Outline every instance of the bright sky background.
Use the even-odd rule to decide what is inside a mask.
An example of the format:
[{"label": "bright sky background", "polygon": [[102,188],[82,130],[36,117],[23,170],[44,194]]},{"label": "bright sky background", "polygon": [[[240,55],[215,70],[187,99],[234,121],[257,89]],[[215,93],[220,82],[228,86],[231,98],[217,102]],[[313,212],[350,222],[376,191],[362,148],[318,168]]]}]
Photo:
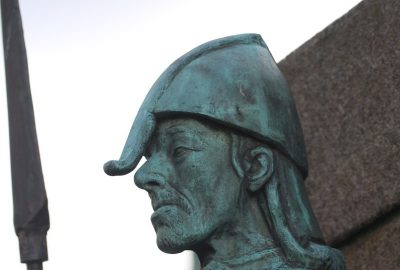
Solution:
[{"label": "bright sky background", "polygon": [[[152,211],[149,199],[145,192],[136,188],[133,182],[133,174],[123,177],[110,178],[103,173],[102,166],[105,161],[118,158],[137,110],[149,88],[167,66],[184,53],[209,40],[234,34],[253,32],[261,34],[269,47],[276,60],[280,60],[357,4],[361,0],[279,0],[249,0],[245,1],[225,0],[180,1],[176,0],[155,1],[122,0],[20,0],[28,55],[32,93],[43,169],[49,201],[51,228],[48,234],[49,261],[44,264],[45,270],[90,269],[165,269],[184,270],[191,269],[192,258],[189,252],[176,255],[164,254],[156,248],[155,235],[150,220]],[[0,236],[0,269],[17,270],[27,269],[19,261],[18,241],[14,233],[13,223],[7,111],[3,59],[1,49],[0,80]]]}]

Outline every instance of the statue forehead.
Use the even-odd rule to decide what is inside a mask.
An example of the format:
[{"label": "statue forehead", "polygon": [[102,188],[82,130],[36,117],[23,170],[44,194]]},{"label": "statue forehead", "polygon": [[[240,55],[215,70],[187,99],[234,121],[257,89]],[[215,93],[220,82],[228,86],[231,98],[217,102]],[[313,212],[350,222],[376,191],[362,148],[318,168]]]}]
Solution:
[{"label": "statue forehead", "polygon": [[[224,145],[229,148],[231,140],[230,141],[229,131],[234,132],[229,129],[214,123],[210,120],[192,118],[183,116],[184,117],[165,118],[159,121],[156,126],[152,136],[145,146],[144,156],[148,156],[153,151],[165,150],[170,151],[172,146],[175,147],[181,146],[192,147],[201,147],[204,151],[207,147],[216,148],[224,147]],[[216,155],[221,154],[219,151]]]},{"label": "statue forehead", "polygon": [[[158,120],[155,129],[154,135],[152,136],[156,138],[161,136],[166,137],[170,137],[176,134],[184,134],[187,136],[198,136],[217,135],[221,133],[227,133],[221,130],[225,127],[220,127],[216,124],[209,120],[192,118],[183,116],[184,117],[179,117],[165,118]],[[147,143],[150,144],[151,142]]]},{"label": "statue forehead", "polygon": [[201,123],[204,121],[200,121],[196,119],[188,117],[173,117],[169,118],[162,118],[158,121],[157,119],[156,130],[168,130],[176,128],[186,130],[191,130],[198,127],[201,128],[207,128],[205,124]]}]

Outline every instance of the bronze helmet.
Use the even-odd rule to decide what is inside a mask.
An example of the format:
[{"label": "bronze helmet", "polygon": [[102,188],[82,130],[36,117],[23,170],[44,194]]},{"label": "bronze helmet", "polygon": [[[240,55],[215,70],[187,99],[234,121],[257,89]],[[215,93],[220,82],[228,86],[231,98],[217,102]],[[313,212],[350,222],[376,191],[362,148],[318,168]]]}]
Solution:
[{"label": "bronze helmet", "polygon": [[303,134],[294,102],[288,85],[281,73],[261,36],[257,34],[243,34],[219,39],[208,42],[185,54],[168,67],[151,88],[143,103],[133,124],[121,156],[118,161],[109,161],[104,166],[104,171],[110,175],[123,175],[132,171],[140,160],[144,150],[155,128],[157,115],[175,114],[187,114],[194,115],[212,120],[218,123],[241,131],[251,136],[268,143],[279,150],[295,163],[306,178],[308,168]]}]

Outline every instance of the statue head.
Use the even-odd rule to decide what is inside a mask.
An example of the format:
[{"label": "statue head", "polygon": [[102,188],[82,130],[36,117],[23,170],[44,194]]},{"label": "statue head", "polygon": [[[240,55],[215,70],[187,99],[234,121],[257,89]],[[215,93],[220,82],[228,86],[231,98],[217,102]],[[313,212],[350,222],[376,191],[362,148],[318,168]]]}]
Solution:
[{"label": "statue head", "polygon": [[[179,58],[163,73],[153,86],[144,101],[133,124],[120,159],[106,163],[103,168],[108,175],[124,175],[134,170],[143,155],[147,160],[135,175],[135,184],[149,193],[154,211],[151,219],[157,234],[157,244],[164,252],[175,253],[188,249],[195,250],[204,266],[213,260],[219,260],[233,267],[246,264],[244,257],[254,254],[267,261],[271,256],[269,267],[277,267],[282,265],[312,269],[342,269],[343,262],[340,253],[324,245],[322,236],[304,190],[303,181],[307,175],[307,162],[302,130],[293,99],[287,84],[261,37],[254,34],[227,37],[206,43]],[[266,263],[253,260],[253,267],[265,267]]]}]

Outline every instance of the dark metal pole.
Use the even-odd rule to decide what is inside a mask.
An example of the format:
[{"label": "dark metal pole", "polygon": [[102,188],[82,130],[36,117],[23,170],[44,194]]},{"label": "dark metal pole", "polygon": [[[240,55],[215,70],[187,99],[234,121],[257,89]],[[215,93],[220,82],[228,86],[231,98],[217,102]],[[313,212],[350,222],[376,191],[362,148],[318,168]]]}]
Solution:
[{"label": "dark metal pole", "polygon": [[46,236],[49,226],[49,218],[46,193],[44,183],[40,159],[29,80],[28,66],[21,17],[18,0],[1,0],[3,40],[5,64],[9,120],[12,184],[14,208],[14,224],[19,240],[21,262],[27,264],[28,270],[41,270],[43,261],[48,260]]}]

